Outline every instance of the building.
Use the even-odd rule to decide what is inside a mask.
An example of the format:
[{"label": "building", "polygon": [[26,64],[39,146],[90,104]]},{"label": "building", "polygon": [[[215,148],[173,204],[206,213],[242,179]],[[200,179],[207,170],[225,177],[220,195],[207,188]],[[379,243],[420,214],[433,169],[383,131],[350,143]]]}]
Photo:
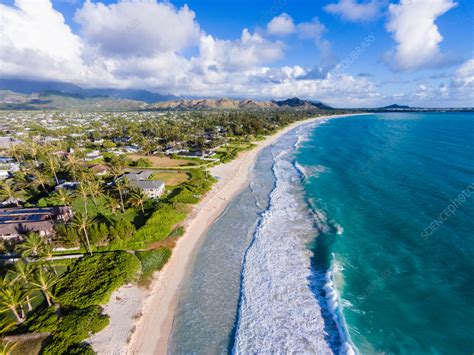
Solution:
[{"label": "building", "polygon": [[108,174],[110,170],[111,169],[107,166],[102,164],[94,164],[96,165],[89,166],[89,168],[94,174],[98,176],[102,176]]},{"label": "building", "polygon": [[154,180],[148,180],[153,175],[153,171],[149,170],[142,170],[137,172],[128,172],[122,175],[121,179],[128,179],[130,186],[142,190],[147,197],[151,198],[155,198],[160,197],[164,190],[165,186],[164,181]]},{"label": "building", "polygon": [[131,180],[129,184],[133,187],[138,188],[143,191],[146,196],[150,198],[156,198],[160,197],[164,190],[165,185],[164,182],[157,180]]},{"label": "building", "polygon": [[154,171],[148,170],[141,170],[143,171],[133,172],[128,172],[123,175],[122,176],[123,179],[127,179],[130,181],[140,181],[147,180],[152,176],[153,172]]},{"label": "building", "polygon": [[68,222],[73,216],[73,212],[69,207],[63,206],[57,206],[59,207],[31,208],[22,208],[18,207],[14,208],[0,208],[0,239],[4,240],[21,238],[21,236],[32,232],[37,233],[42,236],[50,236],[54,234],[54,225],[61,222]]}]

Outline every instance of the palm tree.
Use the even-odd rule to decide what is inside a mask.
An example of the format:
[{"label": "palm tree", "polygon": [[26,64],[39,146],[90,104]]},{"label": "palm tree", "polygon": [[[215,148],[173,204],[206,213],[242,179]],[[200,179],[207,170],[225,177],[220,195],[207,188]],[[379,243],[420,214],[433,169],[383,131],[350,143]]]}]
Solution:
[{"label": "palm tree", "polygon": [[92,251],[91,248],[88,234],[87,230],[88,226],[92,224],[95,218],[91,218],[87,216],[87,213],[76,212],[76,213],[72,222],[72,225],[80,230],[83,234],[84,238],[86,242],[86,248],[88,252],[92,255]]},{"label": "palm tree", "polygon": [[25,314],[23,308],[23,303],[25,302],[27,293],[18,283],[10,283],[4,287],[0,288],[0,313],[11,311],[15,317],[18,323],[22,323],[25,319]]},{"label": "palm tree", "polygon": [[111,211],[113,215],[116,215],[118,210],[121,208],[120,203],[113,197],[107,197],[105,208]]},{"label": "palm tree", "polygon": [[48,184],[48,180],[49,180],[46,174],[45,174],[41,171],[37,169],[34,169],[32,172],[33,177],[34,175],[34,184],[38,186],[41,186],[47,195],[48,193],[48,191],[46,187],[46,184]]},{"label": "palm tree", "polygon": [[80,167],[80,164],[76,157],[72,154],[67,155],[65,162],[64,163],[64,164],[66,168],[71,174],[73,176],[74,180],[77,180],[77,173]]},{"label": "palm tree", "polygon": [[0,195],[5,200],[14,202],[18,207],[19,205],[18,201],[19,195],[19,191],[14,188],[11,184],[5,182],[1,182],[3,183],[0,183]]},{"label": "palm tree", "polygon": [[[30,288],[30,282],[32,278],[32,274],[34,270],[31,264],[26,263],[20,260],[15,263],[15,268],[9,271],[11,275],[13,282],[22,282],[24,289],[28,291]],[[32,310],[31,300],[28,292],[26,295],[26,302],[28,307],[28,311]]]},{"label": "palm tree", "polygon": [[46,272],[43,268],[38,268],[35,273],[34,278],[31,282],[32,288],[41,292],[45,298],[48,305],[48,307],[52,305],[52,301],[54,297],[53,292],[53,288],[59,280],[58,276],[54,274]]},{"label": "palm tree", "polygon": [[83,199],[84,207],[84,212],[87,216],[88,210],[88,204],[89,190],[87,187],[85,182],[83,181],[81,181],[76,191],[77,194]]},{"label": "palm tree", "polygon": [[140,207],[142,211],[143,215],[144,213],[144,203],[146,202],[147,198],[143,191],[139,189],[133,191],[129,199],[128,198],[128,202],[132,207],[136,208]]},{"label": "palm tree", "polygon": [[60,203],[60,204],[65,206],[69,206],[71,202],[73,197],[71,193],[65,189],[63,188],[59,188],[54,194],[54,199]]},{"label": "palm tree", "polygon": [[49,169],[53,175],[57,186],[58,184],[59,186],[59,181],[57,176],[58,162],[57,157],[52,154],[48,151],[46,151],[45,156],[46,162]]},{"label": "palm tree", "polygon": [[97,198],[101,197],[103,195],[102,188],[100,184],[97,180],[93,179],[93,180],[88,181],[87,186],[86,186],[88,190],[90,196],[92,197],[95,207],[97,207]]},{"label": "palm tree", "polygon": [[20,251],[22,256],[25,257],[37,257],[41,254],[45,244],[44,240],[39,234],[35,233],[29,233],[25,241],[23,243],[19,244],[18,248]]},{"label": "palm tree", "polygon": [[115,180],[115,190],[118,192],[120,200],[120,204],[122,211],[122,213],[125,213],[124,203],[124,199],[123,196],[124,192],[128,187],[128,180],[126,179],[119,179]]}]

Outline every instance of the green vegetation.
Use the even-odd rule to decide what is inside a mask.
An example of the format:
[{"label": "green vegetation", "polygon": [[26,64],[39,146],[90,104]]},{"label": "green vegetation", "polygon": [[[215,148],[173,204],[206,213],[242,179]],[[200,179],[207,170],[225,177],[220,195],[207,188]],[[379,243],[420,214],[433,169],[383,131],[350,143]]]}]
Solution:
[{"label": "green vegetation", "polygon": [[166,238],[170,233],[175,225],[183,220],[187,214],[184,208],[167,203],[159,203],[151,216],[147,221],[144,226],[138,230],[130,241],[126,243],[121,243],[131,249],[139,249],[144,248],[151,244],[151,243],[160,241]]},{"label": "green vegetation", "polygon": [[171,249],[163,247],[157,249],[137,252],[136,255],[140,261],[142,266],[142,277],[147,278],[151,276],[155,271],[161,270],[171,256]]},{"label": "green vegetation", "polygon": [[137,258],[132,254],[125,252],[109,252],[87,256],[77,260],[75,264],[71,266],[71,270],[60,280],[56,287],[56,291],[59,302],[63,305],[81,308],[93,305],[106,304],[112,292],[124,284],[133,280],[135,276],[140,269],[140,264]]}]

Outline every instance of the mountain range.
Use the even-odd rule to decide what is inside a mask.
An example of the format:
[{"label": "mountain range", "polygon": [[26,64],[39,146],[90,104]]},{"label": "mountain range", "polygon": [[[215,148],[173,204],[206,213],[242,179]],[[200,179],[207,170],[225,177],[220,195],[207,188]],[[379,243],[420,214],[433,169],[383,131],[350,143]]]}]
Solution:
[{"label": "mountain range", "polygon": [[25,110],[54,109],[101,110],[165,110],[174,109],[178,110],[237,109],[280,108],[313,109],[331,110],[331,107],[321,102],[304,100],[295,97],[290,99],[279,101],[275,100],[269,101],[261,101],[250,99],[211,98],[182,99],[172,95],[164,95],[144,90],[126,89],[84,89],[74,84],[57,82],[44,82],[10,79],[0,79],[0,109],[21,109]]}]

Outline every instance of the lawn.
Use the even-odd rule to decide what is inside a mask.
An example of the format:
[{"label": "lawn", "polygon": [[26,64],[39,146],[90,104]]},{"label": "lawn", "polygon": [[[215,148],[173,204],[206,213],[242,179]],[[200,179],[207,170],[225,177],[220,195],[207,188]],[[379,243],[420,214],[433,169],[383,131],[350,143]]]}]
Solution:
[{"label": "lawn", "polygon": [[191,161],[184,159],[174,159],[167,157],[154,156],[154,155],[149,156],[137,154],[131,154],[127,156],[133,160],[137,160],[141,158],[148,159],[152,163],[152,167],[159,168],[164,168],[184,166],[191,166],[196,164]]},{"label": "lawn", "polygon": [[158,172],[153,174],[151,178],[153,180],[160,180],[164,182],[166,186],[176,186],[181,184],[187,181],[189,178],[188,174],[184,172],[175,172],[169,171],[171,172]]}]

